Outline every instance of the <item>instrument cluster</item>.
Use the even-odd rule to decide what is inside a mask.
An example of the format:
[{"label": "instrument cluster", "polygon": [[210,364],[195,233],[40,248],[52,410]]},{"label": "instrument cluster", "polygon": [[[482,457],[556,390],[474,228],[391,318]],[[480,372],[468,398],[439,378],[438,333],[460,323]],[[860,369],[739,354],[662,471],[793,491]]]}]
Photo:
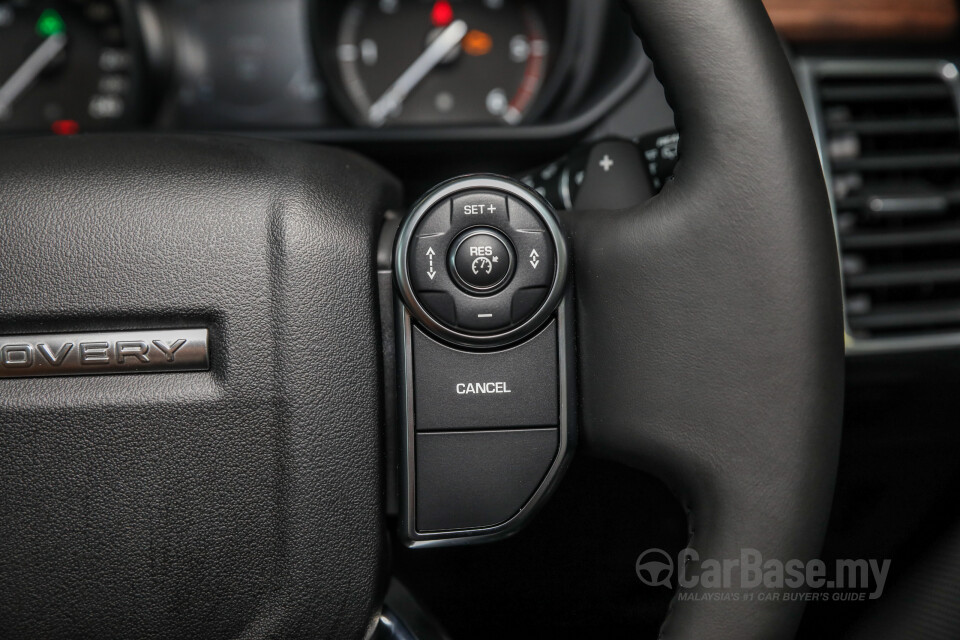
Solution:
[{"label": "instrument cluster", "polygon": [[49,130],[56,133],[69,134],[84,130],[99,130],[128,127],[136,121],[142,107],[141,66],[132,16],[126,4],[97,0],[84,0],[41,2],[16,0],[0,3],[0,132]]},{"label": "instrument cluster", "polygon": [[90,131],[143,129],[176,130],[378,129],[412,127],[511,126],[541,122],[576,83],[570,79],[577,60],[576,25],[569,8],[591,2],[547,0],[0,0],[0,132],[71,134]]}]

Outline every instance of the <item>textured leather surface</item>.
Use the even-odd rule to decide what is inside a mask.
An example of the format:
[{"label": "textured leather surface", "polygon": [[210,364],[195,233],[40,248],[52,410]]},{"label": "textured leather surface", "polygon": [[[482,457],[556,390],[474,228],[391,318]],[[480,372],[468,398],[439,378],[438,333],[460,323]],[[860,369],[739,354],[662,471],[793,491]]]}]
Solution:
[{"label": "textured leather surface", "polygon": [[397,185],[373,164],[346,152],[289,144],[227,138],[138,136],[6,141],[0,149],[0,333],[171,327],[210,327],[212,367],[209,372],[0,380],[0,638],[198,638],[259,637],[362,638],[378,610],[383,587],[384,532],[381,467],[381,385],[374,256],[382,210],[396,204]]},{"label": "textured leather surface", "polygon": [[[790,68],[759,0],[632,0],[627,4],[676,115],[682,147],[675,181],[643,208],[616,212],[574,213],[566,218],[573,239],[578,305],[583,444],[595,452],[658,473],[679,494],[688,510],[692,546],[702,558],[738,559],[742,548],[757,549],[766,559],[806,559],[819,553],[832,494],[841,427],[843,362],[842,317],[837,250],[823,179],[810,129]],[[662,630],[663,638],[777,638],[792,637],[804,605],[794,602],[675,600]]]}]

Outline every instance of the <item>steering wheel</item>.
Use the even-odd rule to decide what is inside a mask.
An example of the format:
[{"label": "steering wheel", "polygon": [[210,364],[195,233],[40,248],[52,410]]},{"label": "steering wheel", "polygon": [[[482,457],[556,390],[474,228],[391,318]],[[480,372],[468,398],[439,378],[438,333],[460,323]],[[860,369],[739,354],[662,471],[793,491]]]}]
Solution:
[{"label": "steering wheel", "polygon": [[[383,212],[399,204],[399,184],[375,164],[348,152],[299,144],[213,137],[115,136],[9,141],[0,152],[0,333],[23,338],[2,354],[6,367],[42,357],[50,365],[70,352],[42,341],[45,334],[70,334],[81,359],[74,374],[115,348],[131,366],[154,352],[153,340],[83,341],[88,332],[195,329],[209,340],[209,362],[165,375],[10,377],[1,380],[0,633],[3,637],[259,637],[362,638],[376,625],[388,574],[384,506],[382,365],[375,257]],[[601,455],[658,474],[680,496],[688,512],[691,546],[704,558],[737,558],[745,547],[780,560],[812,558],[819,550],[831,501],[840,434],[844,361],[837,247],[816,149],[789,65],[759,0],[632,0],[625,4],[675,111],[683,149],[675,180],[644,206],[620,211],[564,214],[574,278],[581,455]],[[665,638],[767,638],[792,636],[804,607],[800,601],[676,598],[660,635]],[[171,334],[163,354],[196,346]]]}]

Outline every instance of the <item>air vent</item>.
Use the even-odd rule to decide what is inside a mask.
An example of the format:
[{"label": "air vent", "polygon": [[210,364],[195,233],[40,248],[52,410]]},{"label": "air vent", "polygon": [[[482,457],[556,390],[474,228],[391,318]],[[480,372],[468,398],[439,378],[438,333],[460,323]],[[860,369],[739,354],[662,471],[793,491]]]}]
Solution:
[{"label": "air vent", "polygon": [[848,345],[891,345],[902,348],[960,343],[960,119],[958,115],[958,68],[952,64],[932,61],[904,61],[851,62],[829,61],[807,66],[808,97],[812,99],[827,179],[832,188],[845,290]]}]

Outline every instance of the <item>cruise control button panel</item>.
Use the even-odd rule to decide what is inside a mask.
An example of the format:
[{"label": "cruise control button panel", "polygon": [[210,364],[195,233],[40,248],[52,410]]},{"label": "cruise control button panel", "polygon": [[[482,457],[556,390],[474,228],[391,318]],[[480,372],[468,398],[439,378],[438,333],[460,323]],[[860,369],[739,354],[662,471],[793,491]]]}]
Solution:
[{"label": "cruise control button panel", "polygon": [[401,226],[395,254],[399,290],[405,304],[425,328],[436,336],[462,345],[497,346],[519,340],[541,328],[555,309],[562,297],[566,275],[566,246],[554,213],[543,199],[523,185],[504,178],[479,176],[448,182],[421,200]]},{"label": "cruise control button panel", "polygon": [[400,534],[408,546],[432,546],[489,540],[509,535],[523,524],[556,485],[569,459],[575,437],[571,351],[573,311],[565,301],[567,257],[564,237],[552,209],[540,196],[513,180],[492,176],[472,176],[447,182],[420,200],[399,227],[393,260],[400,303],[397,307],[398,369],[401,373],[399,474]]}]

